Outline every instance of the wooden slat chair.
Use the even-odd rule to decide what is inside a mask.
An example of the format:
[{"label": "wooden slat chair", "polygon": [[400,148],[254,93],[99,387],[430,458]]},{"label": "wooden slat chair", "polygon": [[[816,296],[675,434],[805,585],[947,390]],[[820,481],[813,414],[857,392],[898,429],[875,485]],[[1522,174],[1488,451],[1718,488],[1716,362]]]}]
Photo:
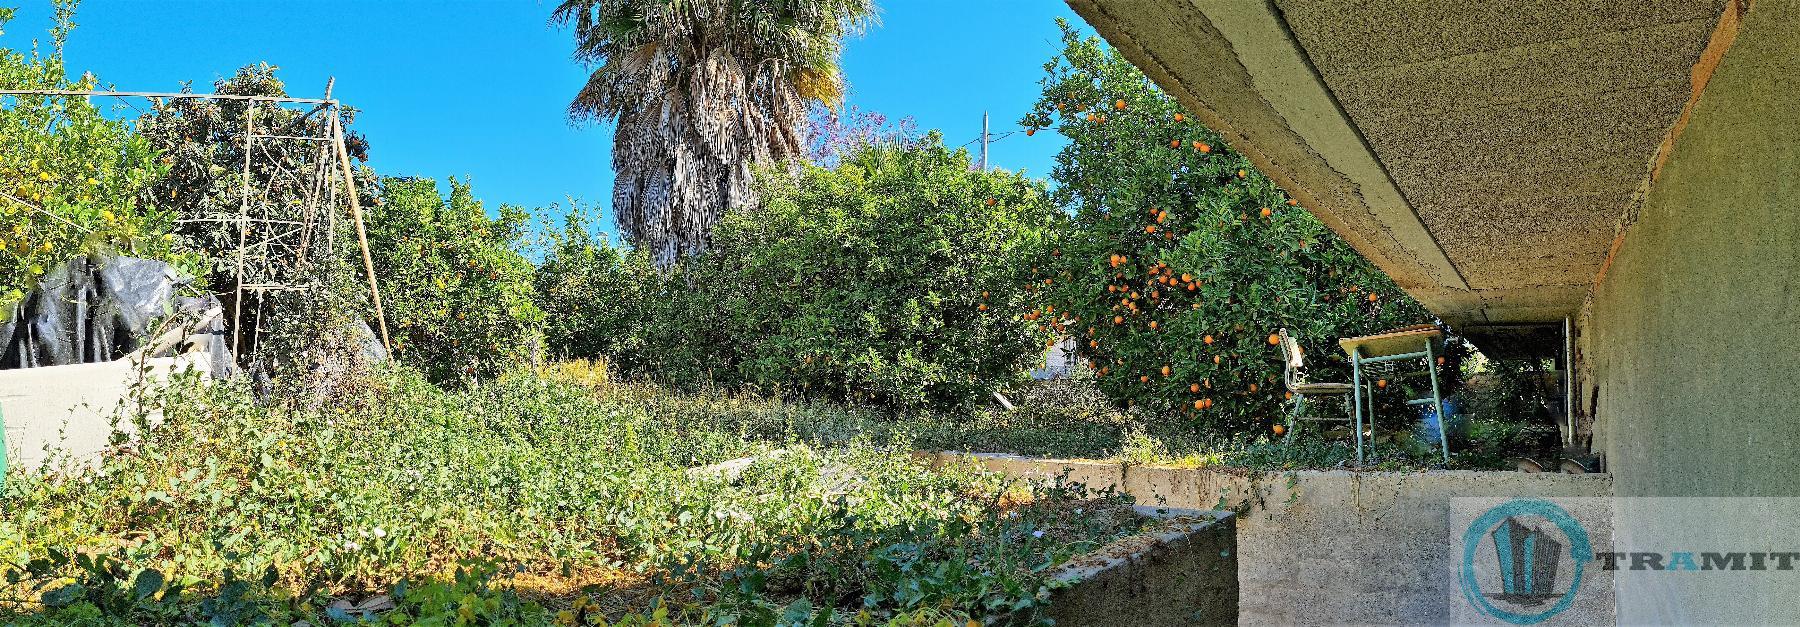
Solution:
[{"label": "wooden slat chair", "polygon": [[1341,398],[1353,392],[1353,385],[1344,383],[1307,382],[1304,371],[1304,352],[1296,340],[1289,335],[1287,329],[1281,328],[1278,333],[1285,360],[1284,384],[1294,396],[1293,406],[1288,415],[1288,437],[1292,437],[1298,420],[1326,422],[1331,421],[1351,422],[1348,410],[1336,415],[1307,416],[1305,411],[1310,397],[1336,396]]}]

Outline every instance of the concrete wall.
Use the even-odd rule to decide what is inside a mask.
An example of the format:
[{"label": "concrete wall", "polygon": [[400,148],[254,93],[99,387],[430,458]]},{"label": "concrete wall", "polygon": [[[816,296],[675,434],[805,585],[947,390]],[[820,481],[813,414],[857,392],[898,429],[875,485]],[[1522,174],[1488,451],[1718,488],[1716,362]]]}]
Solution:
[{"label": "concrete wall", "polygon": [[1123,624],[1145,627],[1236,624],[1239,613],[1235,517],[1229,512],[1137,507],[1140,514],[1162,518],[1189,518],[1157,534],[1126,538],[1074,559],[1050,573],[1050,578],[1068,585],[1053,591],[1046,615],[1058,625],[1102,625]]},{"label": "concrete wall", "polygon": [[992,470],[1020,477],[1051,478],[1062,474],[1093,489],[1115,488],[1135,496],[1140,504],[1199,509],[1225,509],[1251,505],[1237,520],[1240,624],[1441,624],[1451,621],[1452,599],[1460,592],[1446,560],[1452,548],[1451,499],[1458,497],[1610,497],[1613,480],[1607,475],[1572,475],[1466,471],[1386,472],[1315,471],[1255,472],[1233,469],[1170,468],[1075,460],[1046,460],[1007,455],[940,453],[940,464],[967,458]]},{"label": "concrete wall", "polygon": [[1595,416],[1596,450],[1603,452],[1620,496],[1800,496],[1800,315],[1800,105],[1793,88],[1800,79],[1800,2],[1755,1],[1702,93],[1605,274],[1594,290],[1581,327],[1582,406]]},{"label": "concrete wall", "polygon": [[[147,379],[158,379],[190,369],[206,373],[210,362],[204,354],[188,354],[175,357],[152,358],[141,364],[130,358],[116,361],[0,371],[0,420],[3,424],[7,464],[36,468],[45,463],[52,454],[64,455],[73,462],[86,463],[95,460],[110,443],[115,418],[130,401],[130,386]],[[120,430],[132,432],[131,424],[117,424]]]}]

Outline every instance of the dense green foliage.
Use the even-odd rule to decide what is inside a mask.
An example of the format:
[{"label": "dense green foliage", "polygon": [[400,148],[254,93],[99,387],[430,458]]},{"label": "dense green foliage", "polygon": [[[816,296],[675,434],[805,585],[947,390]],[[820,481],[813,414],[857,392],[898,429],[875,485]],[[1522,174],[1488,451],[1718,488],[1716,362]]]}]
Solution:
[{"label": "dense green foliage", "polygon": [[[197,257],[182,254],[170,230],[175,216],[152,203],[148,189],[166,168],[151,145],[85,98],[57,96],[0,96],[0,205],[0,311],[5,311],[48,270],[82,252],[112,252],[172,261],[191,270],[197,269]],[[48,52],[27,53],[0,47],[0,84],[10,89],[72,90],[93,89],[99,81],[89,74],[76,81],[67,80],[61,50],[72,24],[73,3],[58,4],[58,14]],[[0,34],[11,11],[0,12]]]},{"label": "dense green foliage", "polygon": [[[900,450],[850,443],[823,449],[787,442],[777,454],[742,425],[817,422],[842,409],[734,398],[673,396],[648,388],[589,387],[523,371],[461,392],[445,392],[404,371],[368,379],[361,393],[330,407],[256,403],[242,381],[176,386],[148,398],[166,422],[91,470],[11,473],[0,521],[0,559],[13,566],[19,593],[46,602],[50,614],[12,603],[0,609],[44,618],[48,623],[104,615],[126,624],[186,622],[228,616],[227,624],[319,618],[330,598],[387,592],[392,582],[407,580],[397,625],[431,614],[452,624],[493,624],[502,615],[540,625],[578,593],[596,604],[586,620],[662,609],[681,624],[769,625],[785,614],[860,625],[914,618],[1030,622],[1033,608],[1046,597],[1043,569],[1143,523],[1115,515],[1116,501],[1089,501],[1059,486],[1023,486],[963,468],[928,469]],[[488,593],[481,581],[432,581],[469,558],[508,566],[500,584],[533,600]],[[757,452],[764,455],[736,473],[688,468]],[[460,612],[478,613],[484,620],[457,621]]]},{"label": "dense green foliage", "polygon": [[[566,346],[599,350],[628,375],[641,375],[680,385],[712,384],[899,407],[948,407],[966,404],[1018,379],[1043,350],[1048,337],[1019,320],[1032,261],[1055,218],[1040,184],[1008,172],[971,170],[967,152],[949,150],[935,136],[914,147],[868,146],[844,158],[835,170],[809,166],[797,179],[774,174],[764,180],[765,202],[759,210],[732,213],[714,230],[713,252],[683,263],[665,277],[646,272],[644,263],[573,232],[547,256],[539,289],[548,310],[569,313],[558,336],[572,338]],[[585,308],[596,298],[639,299],[629,305]]]},{"label": "dense green foliage", "polygon": [[1427,313],[1303,208],[1296,205],[1243,157],[1190,117],[1123,57],[1094,38],[1082,39],[1064,22],[1064,51],[1046,66],[1043,97],[1021,123],[1032,128],[1054,128],[1070,139],[1055,166],[1056,201],[1072,210],[1069,222],[1041,261],[1036,306],[1026,313],[1077,339],[1080,354],[1096,368],[1102,390],[1118,400],[1160,411],[1183,411],[1193,422],[1228,432],[1270,426],[1283,412],[1282,359],[1269,337],[1285,326],[1311,351],[1309,362],[1317,381],[1348,380],[1332,347],[1336,339],[1431,320]]},{"label": "dense green foliage", "polygon": [[496,217],[489,217],[482,204],[473,197],[469,184],[450,180],[450,195],[441,197],[435,180],[391,178],[384,180],[380,200],[367,213],[369,244],[384,293],[395,355],[402,362],[418,368],[436,381],[495,374],[515,363],[530,362],[538,352],[538,328],[544,317],[533,298],[533,267],[519,252],[528,218],[523,209],[502,205]]}]

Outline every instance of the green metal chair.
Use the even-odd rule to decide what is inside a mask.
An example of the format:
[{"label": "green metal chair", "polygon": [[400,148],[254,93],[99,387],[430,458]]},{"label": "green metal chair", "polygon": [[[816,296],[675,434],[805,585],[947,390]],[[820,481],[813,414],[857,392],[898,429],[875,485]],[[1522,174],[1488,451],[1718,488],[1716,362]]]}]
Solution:
[{"label": "green metal chair", "polygon": [[1281,328],[1278,333],[1280,345],[1284,353],[1284,382],[1287,390],[1293,394],[1292,405],[1287,417],[1288,437],[1292,438],[1299,421],[1330,422],[1352,422],[1348,409],[1340,415],[1308,416],[1306,411],[1310,397],[1335,397],[1342,399],[1353,392],[1353,385],[1343,383],[1307,382],[1304,370],[1304,352],[1295,339],[1290,336],[1287,329]]}]

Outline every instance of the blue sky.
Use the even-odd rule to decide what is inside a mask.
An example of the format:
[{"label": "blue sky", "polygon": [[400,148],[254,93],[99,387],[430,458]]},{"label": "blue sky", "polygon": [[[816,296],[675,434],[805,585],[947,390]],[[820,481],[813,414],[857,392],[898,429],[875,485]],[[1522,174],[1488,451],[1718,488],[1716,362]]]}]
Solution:
[{"label": "blue sky", "polygon": [[[384,174],[469,178],[477,196],[493,207],[505,203],[541,208],[572,197],[605,205],[611,192],[610,128],[597,125],[574,127],[565,119],[566,104],[587,73],[570,59],[571,34],[546,22],[554,2],[514,1],[316,0],[312,1],[86,0],[77,13],[78,26],[66,50],[70,72],[91,71],[120,90],[173,91],[190,79],[198,92],[242,65],[264,60],[277,66],[292,95],[318,97],[328,77],[336,76],[336,97],[362,110],[355,127],[371,137],[371,164]],[[852,89],[850,103],[894,117],[913,115],[921,129],[941,129],[952,146],[978,137],[983,109],[992,113],[994,133],[1007,132],[1035,100],[1044,62],[1057,50],[1055,16],[1081,20],[1057,0],[1006,0],[987,2],[889,0],[881,3],[881,24],[847,44],[843,65]],[[992,145],[990,164],[1047,177],[1061,138],[1052,132],[1026,138],[1021,133]],[[49,0],[0,0],[21,7],[0,46],[23,49],[34,38],[47,38]]]}]

